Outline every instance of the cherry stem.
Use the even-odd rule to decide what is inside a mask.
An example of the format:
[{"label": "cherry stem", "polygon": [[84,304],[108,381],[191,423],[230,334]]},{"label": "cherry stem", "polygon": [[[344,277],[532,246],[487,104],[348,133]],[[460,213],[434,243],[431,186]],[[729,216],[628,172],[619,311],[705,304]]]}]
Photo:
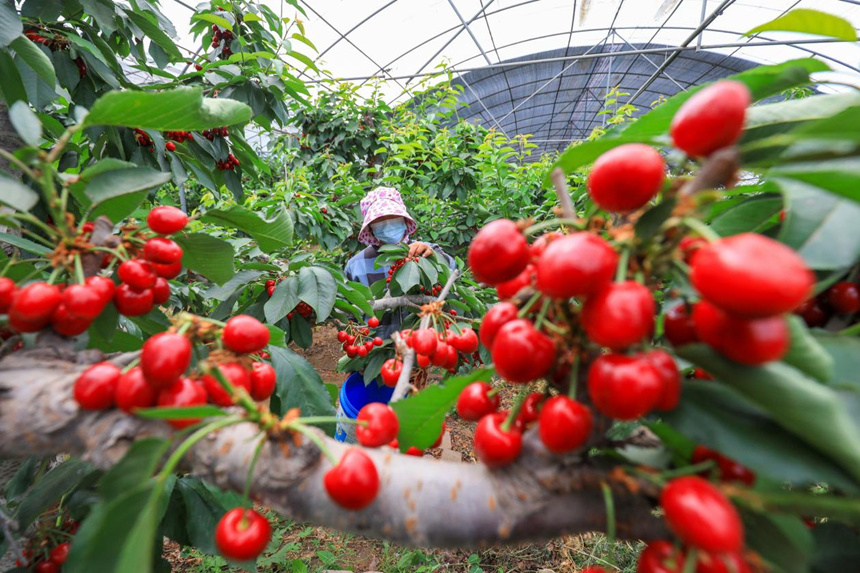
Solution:
[{"label": "cherry stem", "polygon": [[[13,218],[28,222],[40,228],[50,236],[57,237],[59,233],[41,220],[29,213],[15,213],[10,215]],[[48,245],[53,246],[50,242],[47,242]],[[41,241],[43,240],[40,236]]]},{"label": "cherry stem", "polygon": [[860,334],[860,323],[854,325],[844,329],[838,332],[839,335],[846,336],[852,336]]},{"label": "cherry stem", "polygon": [[241,406],[248,414],[248,418],[252,421],[259,422],[261,418],[260,412],[258,410],[255,403],[251,399],[244,390],[238,391],[227,379],[221,370],[217,366],[207,365],[207,374],[212,375],[219,383],[234,399],[237,405]]},{"label": "cherry stem", "polygon": [[179,462],[190,449],[198,442],[212,433],[223,428],[243,422],[244,418],[237,416],[230,416],[212,422],[203,426],[190,435],[173,453],[162,468],[159,478],[160,482],[165,482],[168,476],[172,474]]},{"label": "cherry stem", "polygon": [[587,227],[580,219],[558,218],[538,223],[527,228],[523,234],[528,237],[536,234],[546,229],[550,229],[558,227],[572,227],[578,230],[583,230]]},{"label": "cherry stem", "polygon": [[500,388],[496,387],[492,387],[487,393],[487,397],[492,397],[496,395],[501,391]]},{"label": "cherry stem", "polygon": [[721,239],[720,235],[716,233],[713,229],[701,221],[691,217],[686,217],[682,219],[682,223],[690,229],[697,233],[708,241],[711,242]]},{"label": "cherry stem", "polygon": [[315,431],[308,427],[296,421],[289,424],[286,428],[300,432],[318,447],[322,454],[323,453],[333,466],[336,466],[339,462]]},{"label": "cherry stem", "polygon": [[48,279],[48,283],[50,284],[54,284],[63,268],[59,267],[55,267]]},{"label": "cherry stem", "polygon": [[615,556],[614,551],[616,535],[616,520],[614,502],[611,490],[608,484],[604,482],[601,484],[607,515],[607,525],[606,534],[609,550],[608,561],[614,568],[615,564]]},{"label": "cherry stem", "polygon": [[522,318],[526,316],[533,305],[539,300],[542,295],[540,292],[536,292],[528,301],[518,312],[518,318]]},{"label": "cherry stem", "polygon": [[549,321],[543,323],[542,327],[558,334],[564,334],[567,332],[562,328]]},{"label": "cherry stem", "polygon": [[535,324],[535,329],[540,329],[544,324],[546,316],[552,301],[549,299],[545,299],[543,302],[542,307],[537,317]]},{"label": "cherry stem", "polygon": [[346,418],[340,419],[333,416],[317,416],[315,417],[304,417],[298,418],[298,421],[303,424],[332,423],[343,423],[367,427],[370,423],[366,420],[361,420]]},{"label": "cherry stem", "polygon": [[253,476],[254,470],[263,446],[267,440],[265,433],[261,432],[262,436],[258,444],[255,449],[250,465],[243,493],[243,497],[247,503],[249,499],[249,494]]},{"label": "cherry stem", "polygon": [[93,247],[89,250],[94,251],[99,251],[106,252],[112,254],[115,258],[123,261],[127,259],[125,255],[121,253],[117,250],[106,247],[101,246],[97,247]]},{"label": "cherry stem", "polygon": [[620,258],[617,266],[615,280],[617,282],[622,282],[626,279],[628,268],[631,247],[628,245],[623,245],[621,249]]},{"label": "cherry stem", "polygon": [[78,284],[85,284],[85,279],[84,272],[82,266],[80,255],[76,253],[74,262],[75,266],[75,274]]},{"label": "cherry stem", "polygon": [[516,396],[514,404],[509,413],[508,416],[501,426],[501,430],[506,433],[510,431],[511,426],[517,417],[526,398],[529,393],[528,387],[526,387]]},{"label": "cherry stem", "polygon": [[569,381],[568,397],[573,400],[576,400],[577,391],[578,383],[579,369],[579,365],[580,359],[578,354],[575,354],[573,362],[571,366],[571,371]]},{"label": "cherry stem", "polygon": [[121,373],[124,374],[126,373],[138,365],[140,361],[140,357],[137,357],[121,370]]},{"label": "cherry stem", "polygon": [[13,154],[3,149],[0,149],[0,157],[4,158],[9,162],[14,164],[32,180],[36,180],[37,178],[34,172],[24,163]]},{"label": "cherry stem", "polygon": [[695,573],[698,562],[698,550],[694,547],[690,547],[685,558],[686,560],[682,573]]},{"label": "cherry stem", "polygon": [[555,191],[559,201],[563,217],[566,219],[575,219],[577,218],[566,182],[566,175],[562,169],[555,167],[550,175]]},{"label": "cherry stem", "polygon": [[708,471],[716,467],[714,460],[706,460],[706,461],[673,470],[659,473],[659,477],[665,481],[687,475],[697,474],[703,471]]}]

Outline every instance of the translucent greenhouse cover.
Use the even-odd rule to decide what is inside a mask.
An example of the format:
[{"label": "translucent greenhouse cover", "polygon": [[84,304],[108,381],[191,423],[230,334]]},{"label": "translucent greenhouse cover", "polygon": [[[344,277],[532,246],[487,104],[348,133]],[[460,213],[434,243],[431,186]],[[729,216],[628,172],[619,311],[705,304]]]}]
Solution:
[{"label": "translucent greenhouse cover", "polygon": [[[749,37],[743,33],[798,8],[809,8],[837,15],[860,27],[860,0],[316,0],[302,3],[307,16],[299,16],[319,53],[300,46],[322,72],[295,70],[316,89],[328,89],[323,79],[345,79],[368,86],[378,79],[387,102],[407,101],[422,81],[436,82],[433,76],[442,64],[448,65],[463,88],[461,116],[499,130],[510,136],[529,133],[542,150],[563,149],[571,140],[583,138],[607,119],[603,111],[607,92],[616,86],[622,94],[617,103],[631,102],[642,113],[661,97],[762,64],[779,63],[796,58],[817,57],[839,72],[858,72],[860,46],[823,37],[785,32],[768,32]],[[176,24],[181,43],[190,50],[196,49],[188,33],[189,5],[173,0],[164,0],[162,7]],[[265,0],[274,11],[292,19],[297,10],[285,2]]]}]

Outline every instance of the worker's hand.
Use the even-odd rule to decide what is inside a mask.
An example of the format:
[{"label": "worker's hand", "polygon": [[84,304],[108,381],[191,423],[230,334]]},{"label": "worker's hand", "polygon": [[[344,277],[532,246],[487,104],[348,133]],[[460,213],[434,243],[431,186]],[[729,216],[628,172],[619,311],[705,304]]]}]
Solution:
[{"label": "worker's hand", "polygon": [[425,243],[421,242],[414,242],[409,245],[408,257],[412,257],[417,256],[428,257],[434,254],[432,247]]}]

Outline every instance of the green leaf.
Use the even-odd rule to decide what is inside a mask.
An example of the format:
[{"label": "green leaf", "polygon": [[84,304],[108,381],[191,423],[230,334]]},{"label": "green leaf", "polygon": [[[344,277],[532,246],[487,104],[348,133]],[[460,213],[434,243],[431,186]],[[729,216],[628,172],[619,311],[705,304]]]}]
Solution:
[{"label": "green leaf", "polygon": [[205,292],[205,298],[222,301],[228,300],[236,291],[241,289],[250,283],[255,281],[265,273],[261,271],[241,270],[234,275],[229,281],[220,286],[214,286]]},{"label": "green leaf", "polygon": [[143,486],[151,479],[170,443],[160,438],[145,438],[134,442],[121,460],[106,473],[99,481],[99,493],[106,499],[113,499],[122,495],[126,492]]},{"label": "green leaf", "polygon": [[768,31],[780,31],[806,33],[849,41],[857,41],[857,34],[852,23],[838,16],[812,9],[797,8],[775,19],[754,28],[744,34],[746,36],[751,36]]},{"label": "green leaf", "polygon": [[49,86],[53,88],[56,84],[56,73],[53,65],[49,57],[33,42],[25,36],[21,35],[11,42],[10,47],[14,48],[18,56]]},{"label": "green leaf", "polygon": [[799,517],[788,515],[779,515],[767,513],[755,513],[751,511],[741,511],[745,534],[745,544],[751,549],[759,553],[769,562],[777,566],[778,570],[787,573],[807,573],[814,546],[811,532]]},{"label": "green leaf", "polygon": [[796,250],[811,268],[821,270],[839,269],[853,264],[860,249],[860,225],[856,225],[860,217],[860,204],[833,195],[819,187],[792,179],[777,177],[776,181],[786,197],[788,207],[786,220],[781,229],[779,240]]},{"label": "green leaf", "polygon": [[274,346],[286,346],[286,333],[282,330],[276,326],[272,324],[265,324],[270,333],[269,345]]},{"label": "green leaf", "polygon": [[817,330],[814,334],[815,340],[824,348],[833,361],[833,367],[831,371],[831,375],[825,382],[833,388],[848,388],[860,393],[860,343],[860,339]]},{"label": "green leaf", "polygon": [[414,262],[410,261],[404,264],[394,275],[394,279],[400,287],[405,295],[411,289],[419,285],[421,277],[418,264]]},{"label": "green leaf", "polygon": [[16,513],[16,518],[21,531],[23,531],[33,523],[36,518],[64,496],[73,490],[88,476],[94,471],[92,466],[81,460],[72,458],[61,464],[46,474],[25,496],[21,501]]},{"label": "green leaf", "polygon": [[337,284],[329,271],[317,266],[302,267],[299,272],[299,287],[298,291],[300,300],[304,301],[316,311],[316,319],[318,323],[325,321],[329,316],[334,305],[337,292]]},{"label": "green leaf", "polygon": [[292,241],[293,231],[293,224],[288,212],[284,210],[279,211],[277,217],[271,221],[266,221],[256,213],[240,206],[234,206],[227,210],[215,210],[209,211],[202,217],[203,221],[234,228],[251,235],[257,242],[261,250],[267,253],[279,250],[290,245]]},{"label": "green leaf", "polygon": [[430,447],[439,436],[444,418],[455,404],[460,393],[468,384],[477,381],[490,381],[493,374],[493,369],[482,369],[463,376],[453,377],[445,381],[443,385],[430,385],[417,394],[391,404],[399,420],[398,444],[401,452],[406,452],[411,445],[423,450]]},{"label": "green leaf", "polygon": [[830,522],[817,525],[817,527],[811,531],[815,541],[815,550],[812,561],[811,573],[831,573],[839,571],[849,571],[860,562],[860,540],[856,531],[841,524]]},{"label": "green leaf", "polygon": [[200,406],[143,408],[135,410],[135,415],[141,418],[148,419],[172,420],[177,419],[192,419],[222,416],[226,415],[225,411],[218,407],[213,405],[204,405]]},{"label": "green leaf", "polygon": [[18,101],[9,106],[9,119],[17,132],[26,143],[34,147],[38,147],[42,133],[42,128],[41,123],[36,115],[31,109],[27,103],[22,101]]},{"label": "green leaf", "polygon": [[[0,76],[4,80],[0,84],[0,94],[6,103],[10,104],[16,101],[28,101],[27,93],[22,78],[13,58],[9,52],[0,50]],[[2,20],[2,15],[0,15],[0,23]]]},{"label": "green leaf", "polygon": [[[758,105],[748,108],[742,139],[743,149],[750,147],[750,143],[771,136],[777,135],[783,138],[787,136],[788,132],[802,125],[814,123],[832,117],[850,107],[860,105],[860,94],[851,93],[821,95],[799,99],[781,101],[774,103]],[[791,133],[789,139],[794,139]]]},{"label": "green leaf", "polygon": [[811,335],[802,318],[789,314],[786,318],[790,331],[790,346],[787,355],[783,358],[784,362],[813,377],[823,382],[827,382],[832,376],[834,368],[834,360],[817,340]]},{"label": "green leaf", "polygon": [[31,457],[24,460],[19,467],[12,478],[6,483],[3,492],[7,502],[16,501],[32,484],[39,466],[41,459],[36,457]]},{"label": "green leaf", "polygon": [[765,194],[748,198],[721,213],[711,221],[710,226],[715,232],[724,237],[747,232],[761,232],[768,224],[783,208],[783,199],[779,195]]},{"label": "green leaf", "polygon": [[426,278],[430,285],[435,285],[438,281],[439,272],[433,262],[428,258],[420,257],[418,263],[419,268],[421,272]]},{"label": "green leaf", "polygon": [[715,450],[747,466],[758,475],[802,486],[819,482],[825,482],[850,492],[860,491],[860,486],[837,465],[778,425],[764,412],[753,405],[728,386],[712,382],[690,381],[684,384],[681,404],[672,411],[662,415],[663,420],[686,437]]},{"label": "green leaf", "polygon": [[130,352],[140,350],[143,344],[144,340],[128,332],[119,330],[109,336],[94,325],[89,330],[89,342],[87,347],[91,349],[98,349],[104,352]]},{"label": "green leaf", "polygon": [[51,251],[45,247],[28,239],[25,239],[16,235],[0,232],[0,243],[5,243],[10,244],[19,248],[37,255],[48,255]]},{"label": "green leaf", "polygon": [[659,230],[662,225],[671,215],[676,203],[676,199],[673,198],[664,200],[644,213],[635,224],[635,232],[637,237],[641,240],[647,240],[653,237]]},{"label": "green leaf", "polygon": [[365,365],[363,374],[366,381],[378,380],[384,362],[388,359],[392,357],[390,353],[381,351],[377,351],[372,353],[368,359],[367,364]]},{"label": "green leaf", "polygon": [[217,284],[223,284],[234,275],[234,254],[233,247],[227,242],[204,233],[194,233],[189,235],[173,236],[174,240],[182,247],[184,252],[182,262],[182,266],[199,273]]},{"label": "green leaf", "polygon": [[804,163],[787,163],[775,168],[770,171],[770,177],[783,187],[786,180],[794,180],[812,185],[833,194],[849,198],[856,202],[860,202],[860,159],[853,157],[819,161],[812,161]]},{"label": "green leaf", "polygon": [[351,288],[357,283],[351,282],[347,283],[338,283],[338,289],[341,295],[354,305],[360,309],[365,315],[370,316],[375,315],[369,298],[363,293]]},{"label": "green leaf", "polygon": [[23,33],[23,25],[15,9],[14,5],[6,2],[0,2],[0,47],[4,47],[9,45],[18,37]]},{"label": "green leaf", "polygon": [[251,119],[252,112],[249,106],[232,100],[220,98],[204,98],[202,88],[177,88],[160,92],[128,91],[112,91],[99,98],[93,105],[84,122],[84,126],[108,125],[155,129],[155,130],[196,131],[247,122]]},{"label": "green leaf", "polygon": [[307,319],[297,314],[289,321],[290,325],[290,339],[303,349],[309,349],[313,342],[313,333]]},{"label": "green leaf", "polygon": [[675,350],[679,356],[705,369],[721,381],[731,386],[753,404],[767,412],[775,422],[836,462],[856,480],[860,480],[860,451],[855,446],[860,440],[860,431],[839,394],[829,388],[806,377],[802,373],[783,363],[771,363],[758,367],[744,366],[728,360],[702,344],[691,344]]},{"label": "green leaf", "polygon": [[111,170],[97,174],[89,182],[84,192],[93,205],[99,205],[107,200],[129,194],[147,190],[158,187],[170,181],[170,174],[147,167],[138,167],[134,168]]},{"label": "green leaf", "polygon": [[39,200],[39,196],[36,192],[17,180],[11,178],[4,175],[0,175],[0,203],[22,212],[28,212]]},{"label": "green leaf", "polygon": [[133,9],[125,9],[125,13],[130,20],[144,32],[147,36],[167,53],[171,57],[173,61],[183,60],[183,56],[176,45],[171,39],[157,24],[153,22],[144,15]]},{"label": "green leaf", "polygon": [[[284,347],[270,347],[272,363],[277,373],[277,380],[275,392],[271,400],[271,410],[281,417],[291,408],[300,408],[302,416],[335,416],[335,410],[329,399],[329,395],[319,375],[309,362],[294,352]],[[329,423],[318,425],[330,435],[334,435],[334,424]]]},{"label": "green leaf", "polygon": [[296,276],[292,276],[277,284],[274,293],[264,305],[264,313],[267,322],[273,324],[283,318],[298,305],[300,301],[299,296],[299,280]]},{"label": "green leaf", "polygon": [[[192,16],[191,20],[205,21],[232,32],[233,28],[229,21],[226,19],[217,15],[208,13],[197,13]],[[245,17],[245,21],[248,21],[247,16],[252,15],[248,13]]]}]

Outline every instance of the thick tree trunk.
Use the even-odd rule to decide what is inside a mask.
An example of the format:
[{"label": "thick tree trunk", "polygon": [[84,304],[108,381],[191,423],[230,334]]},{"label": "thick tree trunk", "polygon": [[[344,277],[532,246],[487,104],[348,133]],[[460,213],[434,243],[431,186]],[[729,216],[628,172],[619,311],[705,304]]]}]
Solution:
[{"label": "thick tree trunk", "polygon": [[[368,452],[380,472],[381,490],[375,502],[362,512],[345,511],[332,503],[323,488],[323,476],[332,466],[308,440],[271,440],[262,448],[251,491],[257,501],[292,519],[410,545],[444,547],[463,547],[545,539],[571,533],[605,530],[607,519],[601,484],[608,484],[613,494],[618,537],[633,539],[650,539],[666,535],[662,522],[651,511],[656,491],[650,485],[627,478],[622,473],[580,462],[576,457],[553,457],[542,447],[534,432],[527,434],[523,456],[510,468],[492,471],[479,464],[452,463],[401,455],[388,448]],[[91,351],[81,354],[40,349],[14,353],[0,361],[0,457],[21,457],[69,452],[104,468],[117,462],[133,441],[148,436],[170,436],[171,430],[164,422],[140,420],[117,410],[89,412],[79,410],[71,395],[73,383],[85,363],[97,358]],[[249,423],[226,428],[192,448],[187,467],[199,476],[225,488],[241,491],[255,446],[257,429]],[[325,437],[327,445],[339,458],[347,446]],[[128,354],[116,361],[128,362]]]}]

